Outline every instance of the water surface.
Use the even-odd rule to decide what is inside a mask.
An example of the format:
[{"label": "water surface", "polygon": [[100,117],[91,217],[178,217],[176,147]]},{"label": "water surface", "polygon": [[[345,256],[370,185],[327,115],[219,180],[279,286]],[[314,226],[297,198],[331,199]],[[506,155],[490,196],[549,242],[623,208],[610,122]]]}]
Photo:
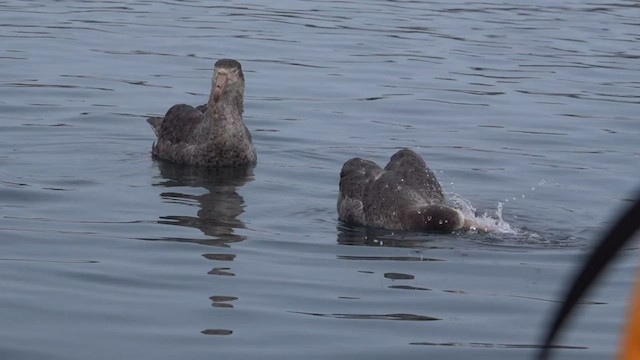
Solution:
[{"label": "water surface", "polygon": [[[0,93],[0,273],[0,355],[13,359],[212,358],[259,359],[419,359],[530,359],[545,322],[580,259],[637,188],[640,163],[638,111],[640,99],[638,6],[633,1],[556,3],[552,2],[322,2],[286,1],[273,5],[234,1],[217,4],[202,1],[112,2],[77,1],[46,3],[11,1],[1,4]],[[335,208],[339,170],[345,160],[357,156],[384,163],[399,147],[416,150],[436,173],[447,195],[493,217],[501,205],[501,215],[512,231],[442,235],[364,230],[339,223]],[[258,167],[246,172],[186,170],[150,159],[150,149],[154,137],[145,117],[162,114],[174,103],[202,104],[208,97],[213,62],[227,56],[242,62],[247,84],[244,116],[259,154]],[[630,247],[589,299],[562,341],[558,359],[610,359],[615,352],[638,257],[637,247]]]}]

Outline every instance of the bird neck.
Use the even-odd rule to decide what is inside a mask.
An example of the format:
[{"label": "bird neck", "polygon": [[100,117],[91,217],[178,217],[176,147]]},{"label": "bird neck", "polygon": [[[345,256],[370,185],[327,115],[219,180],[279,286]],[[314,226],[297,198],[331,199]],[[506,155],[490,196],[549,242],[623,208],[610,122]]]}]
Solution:
[{"label": "bird neck", "polygon": [[224,119],[229,120],[242,119],[243,109],[243,97],[241,93],[234,92],[230,92],[224,94],[219,100],[218,102],[214,102],[212,95],[210,98],[207,109],[206,115],[215,119]]}]

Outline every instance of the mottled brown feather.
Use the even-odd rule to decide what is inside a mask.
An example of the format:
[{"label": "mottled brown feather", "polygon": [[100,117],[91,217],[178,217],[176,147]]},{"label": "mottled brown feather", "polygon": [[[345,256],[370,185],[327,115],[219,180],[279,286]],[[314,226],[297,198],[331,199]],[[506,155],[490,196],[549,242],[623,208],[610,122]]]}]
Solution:
[{"label": "mottled brown feather", "polygon": [[343,165],[339,187],[338,212],[340,220],[354,224],[396,230],[419,230],[448,232],[462,228],[465,222],[461,212],[446,205],[444,195],[435,175],[427,166],[423,159],[413,151],[404,148],[393,155],[384,170],[371,161],[355,158],[348,161]]}]

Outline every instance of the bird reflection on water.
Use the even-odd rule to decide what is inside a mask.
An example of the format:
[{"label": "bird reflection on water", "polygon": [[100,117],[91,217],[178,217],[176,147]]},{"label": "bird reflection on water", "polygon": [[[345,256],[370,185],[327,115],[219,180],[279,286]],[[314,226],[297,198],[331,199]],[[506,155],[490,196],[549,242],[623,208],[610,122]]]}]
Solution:
[{"label": "bird reflection on water", "polygon": [[[163,224],[191,227],[199,229],[207,238],[168,238],[163,240],[197,243],[211,246],[229,248],[231,243],[235,243],[245,240],[245,236],[237,234],[236,230],[245,228],[245,224],[238,217],[244,212],[245,204],[243,197],[238,193],[238,189],[254,179],[252,167],[228,168],[203,168],[183,166],[161,160],[157,162],[162,180],[154,185],[174,191],[164,191],[160,195],[163,201],[178,202],[189,204],[196,203],[198,207],[197,216],[182,215],[169,215],[163,216],[156,222]],[[202,254],[206,260],[214,261],[215,265],[208,273],[209,275],[229,277],[235,275],[227,264],[236,260],[236,254],[224,252]],[[223,294],[214,294],[208,298],[216,308],[234,308],[233,302],[239,298],[235,295]],[[234,330],[215,328],[208,328],[201,331],[203,335],[231,336]],[[195,195],[184,190],[184,188],[203,188],[206,192],[200,195]]]},{"label": "bird reflection on water", "polygon": [[[243,197],[238,193],[238,189],[254,179],[252,167],[230,168],[201,168],[180,166],[166,161],[157,161],[162,180],[155,185],[176,191],[163,191],[160,195],[164,201],[191,203],[196,202],[199,208],[197,216],[183,215],[163,215],[157,223],[197,228],[209,238],[204,239],[200,238],[173,238],[168,240],[196,243],[215,246],[228,247],[230,243],[242,241],[245,237],[236,233],[237,229],[245,228],[245,224],[238,218],[244,211],[245,203]],[[199,195],[180,191],[184,187],[205,189],[206,193]]]}]

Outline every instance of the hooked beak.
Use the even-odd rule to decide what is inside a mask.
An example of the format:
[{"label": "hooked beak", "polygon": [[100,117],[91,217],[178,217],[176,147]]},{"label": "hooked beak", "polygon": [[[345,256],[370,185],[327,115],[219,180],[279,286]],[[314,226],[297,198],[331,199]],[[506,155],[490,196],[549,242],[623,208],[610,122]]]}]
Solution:
[{"label": "hooked beak", "polygon": [[215,83],[215,87],[213,91],[213,95],[214,103],[218,102],[227,84],[228,80],[227,74],[224,74],[218,73],[216,77]]}]

